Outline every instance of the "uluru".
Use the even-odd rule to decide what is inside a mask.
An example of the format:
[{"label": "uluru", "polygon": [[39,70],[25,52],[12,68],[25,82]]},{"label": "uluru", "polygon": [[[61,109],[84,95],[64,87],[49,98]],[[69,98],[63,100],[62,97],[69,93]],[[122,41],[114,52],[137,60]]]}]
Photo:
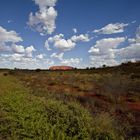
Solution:
[{"label": "uluru", "polygon": [[74,68],[70,66],[53,66],[48,69],[50,70],[73,70]]}]

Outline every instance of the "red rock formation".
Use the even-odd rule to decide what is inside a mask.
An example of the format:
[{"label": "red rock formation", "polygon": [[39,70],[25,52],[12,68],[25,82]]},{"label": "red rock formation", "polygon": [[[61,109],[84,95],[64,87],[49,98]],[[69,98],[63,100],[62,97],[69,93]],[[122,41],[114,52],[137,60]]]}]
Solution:
[{"label": "red rock formation", "polygon": [[68,66],[53,66],[48,69],[50,70],[73,70],[75,68]]}]

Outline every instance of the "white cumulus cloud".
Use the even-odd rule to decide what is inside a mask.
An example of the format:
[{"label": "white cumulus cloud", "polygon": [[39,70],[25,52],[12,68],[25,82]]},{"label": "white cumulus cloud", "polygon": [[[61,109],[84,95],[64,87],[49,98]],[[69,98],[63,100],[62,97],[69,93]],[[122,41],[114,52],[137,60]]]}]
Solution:
[{"label": "white cumulus cloud", "polygon": [[56,27],[55,22],[57,16],[57,12],[54,7],[57,1],[58,0],[34,0],[35,2],[39,7],[39,11],[38,11],[34,14],[31,12],[29,16],[29,18],[28,25],[33,28],[37,31],[42,35],[46,34],[50,34],[53,33]]},{"label": "white cumulus cloud", "polygon": [[13,30],[9,31],[8,31],[4,28],[1,26],[0,27],[0,42],[14,42],[12,43],[23,41],[21,37],[14,31]]},{"label": "white cumulus cloud", "polygon": [[19,34],[14,31],[12,29],[11,31],[7,31],[7,29],[6,29],[1,26],[0,27],[0,51],[11,51],[11,48],[10,48],[12,44],[14,44],[18,42],[23,41],[23,39],[18,35]]},{"label": "white cumulus cloud", "polygon": [[118,49],[116,53],[117,53],[117,57],[120,59],[125,59],[125,60],[129,59],[127,60],[134,59],[140,59],[140,43],[133,43],[135,44],[131,44],[130,46],[124,48]]},{"label": "white cumulus cloud", "polygon": [[104,34],[109,34],[120,33],[124,32],[124,28],[128,26],[130,24],[118,23],[113,24],[111,23],[109,24],[104,27],[100,29],[92,31],[95,33]]},{"label": "white cumulus cloud", "polygon": [[30,46],[25,49],[25,53],[27,57],[32,57],[32,53],[35,51],[36,51],[34,47],[35,46],[30,45],[32,46]]},{"label": "white cumulus cloud", "polygon": [[63,59],[61,62],[61,64],[73,66],[75,66],[79,65],[82,61],[84,59],[80,58],[71,58],[67,59]]},{"label": "white cumulus cloud", "polygon": [[54,44],[55,47],[61,50],[66,51],[73,49],[76,45],[76,43],[71,41],[70,39],[66,40],[65,39],[61,39],[61,40],[56,41]]},{"label": "white cumulus cloud", "polygon": [[80,42],[78,41],[86,42],[90,41],[88,34],[82,34],[78,35],[77,36],[75,35],[71,37],[71,40],[75,42]]},{"label": "white cumulus cloud", "polygon": [[24,46],[20,45],[13,44],[12,47],[13,52],[16,53],[24,53],[25,51],[25,50]]},{"label": "white cumulus cloud", "polygon": [[52,58],[56,58],[60,60],[63,60],[64,53],[56,54],[58,53],[52,53],[50,57]]},{"label": "white cumulus cloud", "polygon": [[43,59],[44,57],[44,55],[42,54],[40,54],[36,56],[38,59]]},{"label": "white cumulus cloud", "polygon": [[56,48],[60,49],[62,51],[68,51],[74,48],[75,48],[76,44],[79,42],[86,42],[90,41],[88,34],[85,34],[75,35],[68,39],[65,39],[63,34],[59,34],[52,37],[50,37],[46,40],[45,44],[45,48],[47,48],[47,50],[51,50],[50,45],[50,43],[53,43],[53,46]]},{"label": "white cumulus cloud", "polygon": [[124,37],[120,37],[116,38],[107,38],[96,41],[96,44],[89,49],[91,50],[87,51],[90,53],[90,61],[91,65],[96,66],[94,67],[99,67],[105,64],[106,65],[113,66],[111,65],[116,65],[117,63],[116,59],[115,61],[116,55],[116,51],[118,46],[126,40]]},{"label": "white cumulus cloud", "polygon": [[116,48],[117,47],[119,46],[117,45],[121,45],[119,44],[125,41],[125,38],[123,37],[119,37],[117,38],[107,38],[99,40],[98,40],[94,46],[90,48],[90,50],[88,52],[94,55],[103,55],[113,53],[112,50]]}]

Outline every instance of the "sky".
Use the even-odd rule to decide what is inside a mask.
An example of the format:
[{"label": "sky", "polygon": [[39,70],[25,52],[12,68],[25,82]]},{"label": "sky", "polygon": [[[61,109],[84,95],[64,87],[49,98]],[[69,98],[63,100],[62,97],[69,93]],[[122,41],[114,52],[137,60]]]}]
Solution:
[{"label": "sky", "polygon": [[65,65],[79,68],[94,67],[101,67],[104,65],[111,66],[118,65],[122,63],[130,61],[134,62],[140,60],[140,15],[139,17],[140,9],[140,0],[1,0],[0,5],[0,68],[11,68],[34,69],[38,68],[45,69],[55,65]]}]

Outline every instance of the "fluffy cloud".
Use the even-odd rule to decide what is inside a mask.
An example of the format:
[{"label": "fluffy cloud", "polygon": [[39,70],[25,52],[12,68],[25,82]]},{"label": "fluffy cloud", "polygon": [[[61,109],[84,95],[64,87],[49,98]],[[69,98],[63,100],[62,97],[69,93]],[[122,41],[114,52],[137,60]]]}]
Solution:
[{"label": "fluffy cloud", "polygon": [[116,53],[118,58],[119,59],[123,59],[125,60],[129,59],[127,60],[136,59],[140,59],[140,43],[133,43],[135,44],[131,44],[130,46],[124,48],[118,49]]},{"label": "fluffy cloud", "polygon": [[70,39],[66,40],[65,39],[61,39],[61,40],[55,42],[54,45],[55,47],[61,50],[66,51],[73,49],[76,45],[76,43],[71,41]]},{"label": "fluffy cloud", "polygon": [[128,24],[120,23],[111,24],[113,23],[109,24],[104,27],[100,29],[92,31],[95,33],[103,34],[107,34],[120,33],[124,32],[124,28],[128,26]]},{"label": "fluffy cloud", "polygon": [[12,47],[13,52],[16,53],[24,53],[25,51],[25,50],[24,46],[20,45],[13,44]]},{"label": "fluffy cloud", "polygon": [[99,67],[103,65],[103,64],[111,66],[114,65],[118,64],[117,63],[116,59],[115,61],[116,56],[115,53],[116,55],[116,50],[119,45],[125,41],[125,38],[123,37],[120,37],[116,38],[107,38],[99,40],[98,40],[94,46],[89,49],[91,50],[87,51],[91,54],[90,58],[91,64],[92,65],[96,67]]},{"label": "fluffy cloud", "polygon": [[54,7],[57,1],[58,0],[34,0],[37,5],[39,5],[40,9],[46,8],[47,6]]},{"label": "fluffy cloud", "polygon": [[36,58],[41,59],[45,58],[44,57],[44,55],[42,54],[40,54],[36,56]]},{"label": "fluffy cloud", "polygon": [[42,34],[40,35],[48,34],[52,34],[50,33],[54,32],[55,28],[56,28],[55,24],[55,20],[57,16],[57,12],[54,8],[55,4],[56,4],[57,0],[34,0],[35,2],[39,7],[39,11],[35,13],[35,16],[32,12],[31,14],[30,12],[28,25],[33,28],[40,33]]},{"label": "fluffy cloud", "polygon": [[128,42],[131,43],[133,43],[137,40],[134,38],[128,38]]},{"label": "fluffy cloud", "polygon": [[18,42],[23,41],[21,37],[14,31],[12,30],[13,31],[8,31],[4,28],[0,26],[0,42],[6,42],[4,43],[9,42],[13,42],[14,43]]},{"label": "fluffy cloud", "polygon": [[78,64],[79,65],[82,61],[84,59],[80,58],[62,58],[64,57],[64,53],[63,52],[61,53],[52,53],[50,57],[53,58],[55,58],[59,60],[60,64],[65,65],[76,66],[76,68]]},{"label": "fluffy cloud", "polygon": [[77,33],[77,29],[75,28],[72,29],[74,33]]},{"label": "fluffy cloud", "polygon": [[83,34],[76,36],[77,35],[72,36],[71,39],[73,42],[80,42],[78,41],[86,42],[90,41],[88,34]]},{"label": "fluffy cloud", "polygon": [[[35,51],[36,51],[34,47],[35,46],[30,46],[25,48],[24,46],[20,45],[13,44],[12,46],[12,50],[13,52],[18,54],[18,53],[22,53],[21,54],[21,57],[23,53],[23,56],[30,57],[32,57],[32,53]],[[19,55],[20,55],[20,54],[19,54]]]},{"label": "fluffy cloud", "polygon": [[52,58],[56,58],[60,60],[63,60],[64,53],[56,54],[58,53],[52,53],[50,57]]},{"label": "fluffy cloud", "polygon": [[75,66],[79,65],[82,61],[84,59],[80,58],[72,58],[68,59],[63,59],[61,62],[61,64],[73,66]]},{"label": "fluffy cloud", "polygon": [[68,51],[72,49],[76,46],[76,43],[81,41],[82,42],[86,42],[90,41],[88,34],[82,34],[75,36],[77,35],[75,35],[68,39],[65,39],[63,34],[59,34],[52,37],[50,37],[46,40],[45,44],[45,48],[46,46],[47,50],[51,50],[50,47],[50,45],[48,44],[53,43],[53,45],[54,47],[59,49],[63,51]]},{"label": "fluffy cloud", "polygon": [[90,48],[89,52],[90,54],[90,58],[91,66],[99,67],[105,64],[106,65],[111,66],[119,64],[123,62],[129,61],[133,61],[140,60],[140,43],[139,43],[135,41],[134,43],[134,39],[128,41],[132,41],[131,42],[128,46],[119,48],[119,45],[125,41],[127,39],[125,38],[122,37],[118,38],[112,38],[104,39],[97,41],[95,45],[94,46]]},{"label": "fluffy cloud", "polygon": [[12,49],[10,48],[11,44],[14,44],[18,42],[23,41],[21,37],[14,31],[12,30],[13,31],[8,31],[4,28],[0,26],[0,51],[9,51]]},{"label": "fluffy cloud", "polygon": [[119,64],[115,59],[111,58],[109,59],[105,57],[107,56],[92,56],[91,54],[90,59],[90,64],[91,68],[92,66],[96,67],[100,67],[104,65],[109,66],[118,65]]},{"label": "fluffy cloud", "polygon": [[31,46],[25,48],[24,46],[20,45],[13,44],[12,47],[12,52],[20,55],[20,54],[27,57],[32,57],[33,52],[36,51],[34,47],[34,46],[31,45]]},{"label": "fluffy cloud", "polygon": [[12,54],[10,58],[11,61],[20,61],[24,60],[23,57],[24,59],[24,54],[20,54],[14,53],[16,54]]},{"label": "fluffy cloud", "polygon": [[34,47],[35,46],[30,46],[26,48],[25,51],[25,55],[28,57],[32,57],[32,53],[35,51],[36,51]]},{"label": "fluffy cloud", "polygon": [[[24,54],[18,53],[14,53],[12,54],[0,54],[0,66],[6,68],[25,68],[29,69],[44,68],[44,69],[49,68],[47,67],[54,64],[54,61],[50,59],[46,58],[45,59],[43,54],[40,54],[36,56],[32,57],[28,57]],[[43,59],[42,57],[43,55]]]},{"label": "fluffy cloud", "polygon": [[5,42],[0,42],[0,52],[7,52],[11,50],[9,46],[7,46]]},{"label": "fluffy cloud", "polygon": [[89,49],[91,50],[87,51],[93,55],[106,55],[110,54],[112,57],[113,52],[113,48],[114,49],[123,42],[125,41],[125,38],[123,37],[120,37],[116,38],[107,38],[99,40],[98,40],[94,46]]},{"label": "fluffy cloud", "polygon": [[52,37],[49,37],[47,41],[46,39],[45,46],[47,49],[47,50],[51,50],[49,46],[50,43],[53,43],[53,46],[63,51],[67,51],[70,50],[76,46],[76,44],[72,41],[69,39],[67,40],[63,38],[65,36],[63,34],[59,34]]},{"label": "fluffy cloud", "polygon": [[52,50],[49,45],[48,39],[47,41],[46,39],[44,47],[49,51]]},{"label": "fluffy cloud", "polygon": [[[20,45],[19,44],[20,41],[23,41],[21,37],[14,31],[8,31],[2,27],[0,25],[0,63],[0,67],[11,68],[17,67],[20,68],[36,68],[40,67],[42,68],[46,68],[50,65],[54,64],[55,63],[51,60],[46,58],[45,59],[43,54],[36,55],[35,53],[33,56],[33,53],[37,50],[32,45],[27,47]],[[18,46],[17,44],[18,42]],[[4,54],[3,52],[4,50]]]}]

